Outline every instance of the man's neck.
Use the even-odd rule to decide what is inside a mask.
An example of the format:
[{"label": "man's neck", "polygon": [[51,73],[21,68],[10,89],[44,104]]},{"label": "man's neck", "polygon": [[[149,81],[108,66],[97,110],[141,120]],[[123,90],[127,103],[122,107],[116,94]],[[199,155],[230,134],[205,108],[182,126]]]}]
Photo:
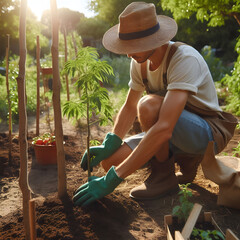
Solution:
[{"label": "man's neck", "polygon": [[168,47],[168,43],[156,49],[155,51],[149,59],[150,61],[150,71],[154,71],[155,70],[159,67],[162,62],[165,55]]}]

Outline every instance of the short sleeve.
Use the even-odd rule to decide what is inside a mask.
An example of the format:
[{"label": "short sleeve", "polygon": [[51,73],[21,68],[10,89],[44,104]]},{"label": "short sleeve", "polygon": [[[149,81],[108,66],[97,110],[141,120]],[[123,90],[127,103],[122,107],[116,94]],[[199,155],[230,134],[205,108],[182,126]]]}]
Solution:
[{"label": "short sleeve", "polygon": [[202,81],[203,77],[201,71],[201,67],[198,60],[194,55],[185,54],[179,53],[177,50],[176,55],[177,56],[174,55],[171,61],[168,70],[168,74],[167,78],[168,80],[168,90],[186,90],[192,92],[193,95],[197,94],[199,85],[203,82]]}]

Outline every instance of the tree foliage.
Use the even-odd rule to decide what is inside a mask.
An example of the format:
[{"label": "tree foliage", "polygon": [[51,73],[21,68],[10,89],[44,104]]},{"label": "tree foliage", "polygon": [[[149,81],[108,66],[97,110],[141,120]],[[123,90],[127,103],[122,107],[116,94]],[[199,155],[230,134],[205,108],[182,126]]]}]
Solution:
[{"label": "tree foliage", "polygon": [[[134,1],[130,0],[120,0],[122,1],[116,0],[91,0],[90,6],[92,10],[93,10],[100,15],[98,16],[103,19],[103,20],[107,22],[111,25],[117,24],[118,22],[118,17],[123,10],[124,10],[126,6],[132,2]],[[145,2],[153,3],[157,6],[158,1],[154,0],[145,0]],[[159,13],[158,9],[157,10]]]},{"label": "tree foliage", "polygon": [[102,20],[97,17],[93,18],[83,18],[81,22],[78,25],[78,32],[81,36],[86,37],[91,37],[95,39],[101,39],[104,33],[108,30],[109,26],[106,22]]},{"label": "tree foliage", "polygon": [[[84,14],[76,11],[73,11],[67,8],[62,8],[58,9],[58,15],[60,26],[61,33],[62,32],[66,30],[67,35],[68,34],[73,31],[75,31],[77,26],[81,20],[83,17],[84,19]],[[41,23],[47,27],[45,29],[43,34],[49,38],[51,38],[51,15],[50,10],[45,10],[42,15],[41,19]]]},{"label": "tree foliage", "polygon": [[[18,54],[19,38],[19,30],[18,32],[19,24],[19,16],[20,0],[1,0],[0,5],[0,58],[4,58],[7,44],[7,34],[11,35],[10,36],[10,54]],[[39,35],[40,39],[41,46],[45,46],[48,44],[48,40],[41,34],[42,26],[37,20],[29,8],[27,12],[26,27],[26,33],[27,49],[31,54],[35,53],[36,40],[36,36]]]},{"label": "tree foliage", "polygon": [[206,20],[210,26],[217,27],[215,26],[220,26],[224,25],[226,19],[230,17],[234,17],[240,25],[240,15],[239,17],[240,9],[240,1],[238,0],[181,0],[161,0],[161,4],[164,10],[165,9],[171,10],[175,19],[190,18],[191,15],[196,14],[197,19],[202,21]]}]

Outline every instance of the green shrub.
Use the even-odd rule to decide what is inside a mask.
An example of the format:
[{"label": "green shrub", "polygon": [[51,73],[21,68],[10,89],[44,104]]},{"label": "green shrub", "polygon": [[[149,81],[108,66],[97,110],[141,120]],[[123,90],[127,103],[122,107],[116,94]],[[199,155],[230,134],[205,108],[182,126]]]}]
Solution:
[{"label": "green shrub", "polygon": [[227,87],[228,93],[226,96],[226,98],[227,104],[226,109],[233,112],[234,113],[238,116],[240,116],[240,71],[240,36],[236,45],[236,50],[238,54],[238,57],[236,62],[235,62],[233,70],[232,69],[231,74],[226,74],[226,75],[222,80],[222,84]]},{"label": "green shrub", "polygon": [[201,51],[201,53],[207,63],[211,73],[214,81],[216,82],[221,80],[226,74],[226,73],[230,73],[230,67],[225,66],[223,63],[220,58],[215,57],[215,53],[211,46],[205,46]]},{"label": "green shrub", "polygon": [[110,86],[112,86],[117,89],[128,88],[128,84],[130,77],[130,61],[131,61],[127,56],[123,56],[110,58],[110,57],[105,55],[102,59],[103,60],[107,61],[109,65],[113,68],[114,74],[116,76],[112,76],[109,78],[110,84]]}]

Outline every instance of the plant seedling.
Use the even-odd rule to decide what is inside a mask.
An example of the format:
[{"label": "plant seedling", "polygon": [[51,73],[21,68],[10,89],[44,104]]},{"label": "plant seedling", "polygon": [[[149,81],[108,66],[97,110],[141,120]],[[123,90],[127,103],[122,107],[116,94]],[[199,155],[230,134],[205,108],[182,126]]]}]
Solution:
[{"label": "plant seedling", "polygon": [[[87,120],[87,130],[88,128],[87,141],[88,165],[88,175],[90,178],[91,174],[90,164],[91,158],[89,149],[90,145],[90,126],[98,121],[100,125],[107,124],[109,120],[112,121],[112,114],[113,110],[110,103],[107,90],[101,86],[100,82],[108,82],[107,75],[113,75],[113,70],[111,66],[105,61],[98,60],[99,56],[95,48],[90,47],[86,47],[79,50],[76,59],[67,61],[64,67],[63,74],[71,74],[72,77],[77,78],[75,85],[78,91],[81,90],[81,95],[79,100],[75,101],[68,101],[64,104],[63,109],[63,114],[70,118],[74,118],[77,120],[84,116]],[[99,118],[95,121],[91,121],[93,113]]]},{"label": "plant seedling", "polygon": [[198,240],[198,239],[205,240],[223,240],[225,239],[223,235],[220,231],[216,230],[203,230],[195,228],[194,227],[191,237],[191,239]]},{"label": "plant seedling", "polygon": [[181,190],[179,192],[179,197],[180,205],[174,207],[172,213],[173,215],[178,217],[180,221],[186,221],[193,207],[193,203],[189,201],[189,198],[192,197],[192,193],[188,188],[188,186],[191,184],[189,183],[185,184],[180,185]]}]

